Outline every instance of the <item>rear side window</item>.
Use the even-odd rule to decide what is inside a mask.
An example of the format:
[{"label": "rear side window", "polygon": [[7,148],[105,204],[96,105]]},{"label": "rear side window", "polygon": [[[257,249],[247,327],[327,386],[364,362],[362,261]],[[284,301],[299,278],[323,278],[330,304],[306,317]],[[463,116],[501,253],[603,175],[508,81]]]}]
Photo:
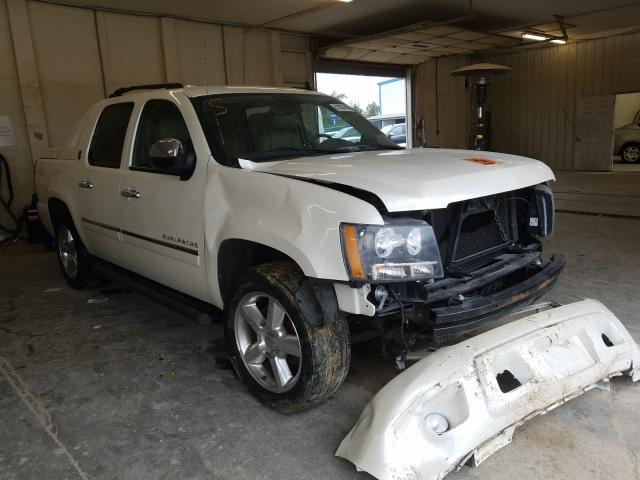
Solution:
[{"label": "rear side window", "polygon": [[89,153],[89,163],[92,165],[111,168],[120,168],[122,154],[127,128],[134,104],[130,102],[108,105],[102,112],[99,118],[96,126]]}]

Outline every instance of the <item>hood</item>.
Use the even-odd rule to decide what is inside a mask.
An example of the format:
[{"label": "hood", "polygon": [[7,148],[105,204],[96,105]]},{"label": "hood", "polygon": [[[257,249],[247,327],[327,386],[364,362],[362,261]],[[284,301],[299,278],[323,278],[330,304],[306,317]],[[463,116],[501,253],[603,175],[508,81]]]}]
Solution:
[{"label": "hood", "polygon": [[299,158],[274,162],[256,163],[245,160],[240,161],[241,167],[250,170],[348,186],[367,191],[379,197],[389,212],[446,208],[450,203],[518,189],[555,179],[551,169],[537,160],[506,154],[465,150],[439,149],[421,149],[417,149],[339,154]]}]

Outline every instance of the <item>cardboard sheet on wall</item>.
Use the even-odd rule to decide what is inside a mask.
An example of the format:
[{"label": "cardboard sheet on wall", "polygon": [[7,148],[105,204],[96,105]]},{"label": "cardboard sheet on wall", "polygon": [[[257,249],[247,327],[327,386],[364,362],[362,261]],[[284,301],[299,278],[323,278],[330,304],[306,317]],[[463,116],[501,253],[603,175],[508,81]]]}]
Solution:
[{"label": "cardboard sheet on wall", "polygon": [[0,147],[10,147],[16,145],[15,136],[13,128],[10,117],[5,115],[0,115]]}]

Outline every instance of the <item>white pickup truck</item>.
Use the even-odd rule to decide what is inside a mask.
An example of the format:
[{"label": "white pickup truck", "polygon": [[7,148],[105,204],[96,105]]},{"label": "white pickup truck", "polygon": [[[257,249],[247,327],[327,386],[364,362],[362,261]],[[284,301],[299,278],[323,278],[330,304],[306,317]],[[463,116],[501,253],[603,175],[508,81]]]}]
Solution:
[{"label": "white pickup truck", "polygon": [[[403,331],[428,330],[435,342],[458,336],[541,296],[552,286],[565,264],[561,255],[543,258],[540,238],[552,233],[554,217],[553,197],[547,183],[555,178],[549,168],[539,161],[505,154],[445,149],[402,149],[343,102],[315,92],[272,88],[182,86],[175,84],[124,88],[90,108],[63,147],[52,149],[37,163],[36,178],[39,211],[48,229],[55,234],[61,270],[71,287],[83,288],[97,262],[108,264],[224,310],[225,333],[234,366],[251,391],[266,404],[281,411],[302,410],[332,395],[346,376],[350,360],[350,324],[355,319],[401,326]],[[359,134],[348,139],[334,138],[324,130],[353,127]]]}]

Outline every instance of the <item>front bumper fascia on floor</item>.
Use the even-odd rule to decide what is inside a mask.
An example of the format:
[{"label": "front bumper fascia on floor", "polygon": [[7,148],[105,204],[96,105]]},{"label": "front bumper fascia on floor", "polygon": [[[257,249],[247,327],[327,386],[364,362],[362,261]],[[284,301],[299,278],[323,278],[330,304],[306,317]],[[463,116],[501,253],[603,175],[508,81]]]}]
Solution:
[{"label": "front bumper fascia on floor", "polygon": [[636,382],[640,377],[640,349],[618,318],[597,300],[585,300],[532,315],[484,333],[458,344],[434,352],[389,382],[367,405],[356,424],[342,442],[335,455],[351,460],[359,470],[363,470],[382,480],[438,480],[470,460],[476,465],[510,442],[515,428],[534,416],[542,414],[595,387],[607,388],[610,377],[628,375]]}]

